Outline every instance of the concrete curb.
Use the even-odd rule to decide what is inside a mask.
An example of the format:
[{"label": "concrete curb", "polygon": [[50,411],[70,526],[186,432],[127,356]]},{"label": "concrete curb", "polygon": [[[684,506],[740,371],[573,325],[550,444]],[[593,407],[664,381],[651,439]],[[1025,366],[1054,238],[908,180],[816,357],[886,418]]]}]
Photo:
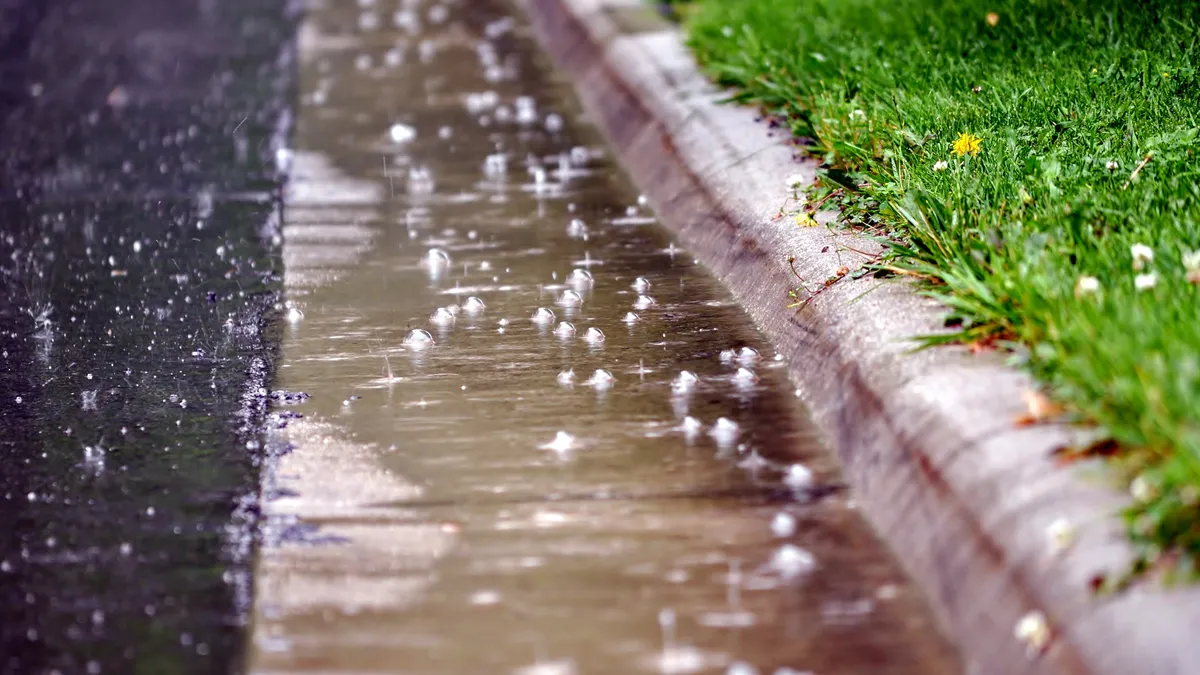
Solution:
[{"label": "concrete curb", "polygon": [[[728,287],[788,360],[792,374],[864,511],[927,596],[946,633],[959,646],[970,673],[1184,674],[1200,670],[1200,589],[1137,588],[1115,597],[1094,598],[1088,584],[1096,575],[1122,571],[1133,554],[1114,515],[1123,499],[1099,479],[1053,465],[1048,453],[1072,440],[1062,427],[1017,427],[1013,421],[1025,411],[1021,395],[1033,386],[1028,378],[989,358],[971,356],[958,347],[912,353],[912,336],[941,330],[943,311],[903,282],[865,278],[838,282],[799,312],[786,308],[788,291],[798,286],[786,258],[794,254],[796,271],[806,280],[823,280],[865,258],[844,248],[871,251],[873,243],[823,228],[798,228],[787,219],[772,220],[787,197],[784,177],[797,173],[813,176],[812,163],[797,163],[782,138],[774,137],[750,110],[718,104],[721,94],[701,76],[675,28],[655,20],[642,0],[523,0],[540,41],[571,78],[587,110],[665,223]],[[1013,634],[1018,621],[1032,611],[1044,614],[1051,638],[1040,654]],[[1075,528],[1074,544],[1064,551],[1056,550],[1049,535],[1050,525],[1063,517]]]}]

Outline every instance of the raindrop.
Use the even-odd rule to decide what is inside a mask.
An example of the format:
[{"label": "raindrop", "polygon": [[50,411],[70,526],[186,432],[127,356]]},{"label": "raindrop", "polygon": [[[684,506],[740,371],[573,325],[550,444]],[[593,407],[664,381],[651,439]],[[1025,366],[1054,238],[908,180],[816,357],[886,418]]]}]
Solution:
[{"label": "raindrop", "polygon": [[414,127],[400,123],[396,123],[391,126],[389,130],[389,135],[392,142],[398,144],[405,144],[413,141],[416,137],[416,131]]},{"label": "raindrop", "polygon": [[573,337],[576,333],[575,325],[565,321],[558,324],[554,331],[554,334],[560,337]]},{"label": "raindrop", "polygon": [[558,431],[553,440],[538,447],[542,449],[552,450],[558,453],[563,453],[572,449],[575,444],[575,437],[566,431]]},{"label": "raindrop", "polygon": [[646,207],[648,204],[648,199],[646,195],[642,194],[637,197],[637,205],[640,207]]},{"label": "raindrop", "polygon": [[551,113],[545,117],[545,129],[551,133],[556,133],[562,130],[563,126],[563,120],[561,116],[557,114]]},{"label": "raindrop", "polygon": [[295,324],[303,320],[304,314],[301,310],[295,307],[289,309],[286,319],[290,323]]},{"label": "raindrop", "polygon": [[605,343],[605,335],[601,330],[595,327],[589,327],[584,336],[583,339],[586,343],[593,345],[599,345]]},{"label": "raindrop", "polygon": [[455,314],[445,307],[439,307],[430,315],[430,322],[434,325],[445,327],[454,325],[456,321]]},{"label": "raindrop", "polygon": [[587,237],[589,231],[587,225],[582,219],[574,218],[568,224],[566,232],[569,237],[579,239]]},{"label": "raindrop", "polygon": [[560,372],[557,376],[557,382],[561,385],[568,386],[574,383],[575,379],[575,374],[572,368]]},{"label": "raindrop", "polygon": [[567,288],[560,296],[557,301],[557,304],[564,307],[577,307],[581,305],[583,301],[581,296],[575,291]]},{"label": "raindrop", "polygon": [[623,319],[622,318],[623,323],[632,325],[636,323],[641,319],[638,315],[632,312],[627,312]]},{"label": "raindrop", "polygon": [[814,477],[812,471],[801,464],[797,464],[790,465],[785,474],[783,480],[788,487],[795,490],[806,490],[812,487],[814,481]]},{"label": "raindrop", "polygon": [[278,148],[275,153],[275,162],[276,170],[280,173],[287,173],[292,164],[294,154],[289,148]]},{"label": "raindrop", "polygon": [[632,306],[636,310],[645,310],[657,304],[656,302],[652,297],[645,295],[639,295]]},{"label": "raindrop", "polygon": [[485,303],[479,298],[471,295],[466,301],[463,306],[463,311],[470,315],[477,315],[482,313],[485,311],[486,307]]},{"label": "raindrop", "polygon": [[787,538],[793,536],[797,528],[797,522],[795,517],[788,513],[784,512],[779,512],[773,518],[770,524],[771,531],[776,537],[783,538]]},{"label": "raindrop", "polygon": [[633,289],[640,293],[644,293],[651,288],[651,284],[649,280],[644,277],[637,277],[633,283]]},{"label": "raindrop", "polygon": [[556,320],[556,316],[552,310],[545,308],[538,308],[531,318],[531,321],[536,324],[543,325],[550,325]]},{"label": "raindrop", "polygon": [[433,338],[430,333],[422,329],[413,329],[404,339],[403,344],[412,349],[424,349],[435,345]]},{"label": "raindrop", "polygon": [[498,324],[502,329],[510,325],[510,320],[506,318],[503,318],[498,321]]},{"label": "raindrop", "polygon": [[815,566],[815,560],[811,553],[792,544],[784,544],[772,556],[770,566],[782,576],[790,579],[811,571]]}]

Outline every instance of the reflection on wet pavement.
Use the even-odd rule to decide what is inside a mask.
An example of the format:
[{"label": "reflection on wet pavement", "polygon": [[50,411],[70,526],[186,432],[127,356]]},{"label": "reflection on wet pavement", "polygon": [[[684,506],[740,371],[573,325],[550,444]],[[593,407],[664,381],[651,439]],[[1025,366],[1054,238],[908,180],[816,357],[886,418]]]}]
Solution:
[{"label": "reflection on wet pavement", "polygon": [[488,0],[452,3],[363,0],[315,5],[302,32],[303,98],[285,218],[285,255],[289,308],[279,387],[312,396],[278,396],[274,449],[281,454],[266,483],[268,528],[258,574],[252,670],[263,673],[538,673],[683,672],[950,673],[959,668],[919,599],[840,489],[836,466],[806,425],[780,361],[719,284],[668,239],[621,174],[508,5]]}]

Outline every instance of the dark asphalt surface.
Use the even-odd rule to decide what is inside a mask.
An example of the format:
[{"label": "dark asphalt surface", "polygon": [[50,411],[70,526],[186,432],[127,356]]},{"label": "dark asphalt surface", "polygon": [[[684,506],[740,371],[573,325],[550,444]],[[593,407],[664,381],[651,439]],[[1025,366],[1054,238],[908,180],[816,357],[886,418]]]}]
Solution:
[{"label": "dark asphalt surface", "polygon": [[240,670],[251,591],[250,570],[266,399],[278,340],[280,181],[274,151],[286,144],[294,79],[292,41],[297,5],[278,0],[0,0],[0,388],[0,673],[225,673]]}]

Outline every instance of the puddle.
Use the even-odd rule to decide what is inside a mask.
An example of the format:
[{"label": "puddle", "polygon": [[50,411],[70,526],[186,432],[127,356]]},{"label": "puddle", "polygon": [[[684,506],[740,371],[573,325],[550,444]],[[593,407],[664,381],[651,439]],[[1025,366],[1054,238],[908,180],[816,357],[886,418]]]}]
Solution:
[{"label": "puddle", "polygon": [[854,509],[829,454],[821,448],[773,351],[716,280],[671,240],[627,181],[509,5],[488,0],[454,3],[365,1],[314,5],[302,34],[303,91],[284,228],[289,318],[278,386],[312,396],[281,407],[272,446],[282,454],[266,483],[268,527],[258,572],[251,670],[260,673],[541,673],[682,672],[949,673],[961,670],[913,589]]}]

